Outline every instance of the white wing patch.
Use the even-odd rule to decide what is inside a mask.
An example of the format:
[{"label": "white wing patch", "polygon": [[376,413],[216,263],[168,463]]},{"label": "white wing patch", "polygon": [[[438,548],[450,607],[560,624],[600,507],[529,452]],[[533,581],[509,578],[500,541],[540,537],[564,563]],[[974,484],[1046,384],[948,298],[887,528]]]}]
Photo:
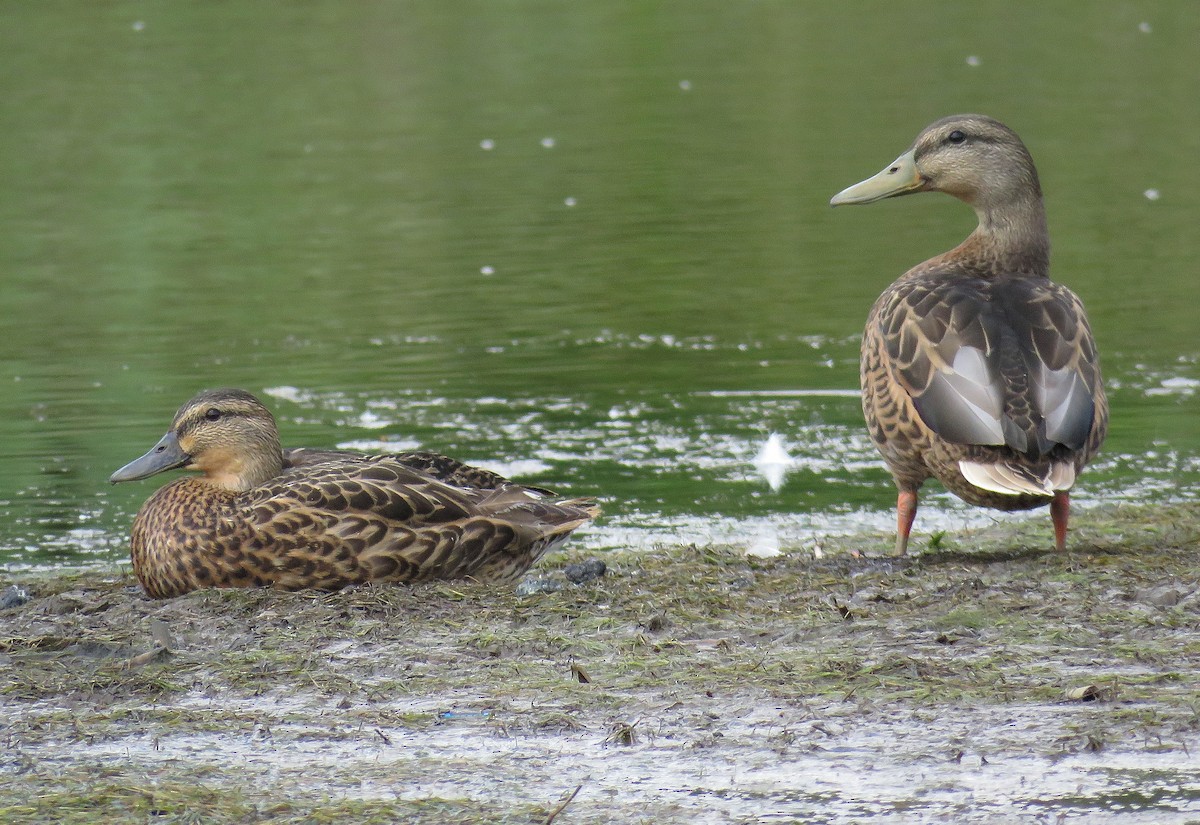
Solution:
[{"label": "white wing patch", "polygon": [[992,377],[984,353],[975,347],[963,346],[956,351],[952,367],[954,371],[972,383],[984,387],[990,387],[992,383]]},{"label": "white wing patch", "polygon": [[1083,445],[1091,426],[1094,403],[1080,375],[1069,366],[1056,370],[1049,370],[1044,364],[1035,384],[1037,405],[1045,420],[1047,438],[1076,449]]},{"label": "white wing patch", "polygon": [[953,362],[948,370],[938,370],[926,390],[915,401],[918,411],[925,423],[946,440],[958,443],[984,445],[1001,445],[1006,443],[1002,420],[1003,401],[1001,388],[995,380],[984,353],[976,347],[963,346],[957,349]]}]

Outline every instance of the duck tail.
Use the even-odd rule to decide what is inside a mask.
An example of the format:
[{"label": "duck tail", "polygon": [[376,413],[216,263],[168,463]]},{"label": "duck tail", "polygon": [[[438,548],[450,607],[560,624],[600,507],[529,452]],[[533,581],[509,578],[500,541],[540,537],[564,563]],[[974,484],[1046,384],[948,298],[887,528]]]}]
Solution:
[{"label": "duck tail", "polygon": [[574,508],[582,512],[583,516],[580,521],[581,524],[587,521],[593,520],[601,515],[602,509],[595,499],[585,497],[562,500],[558,502],[558,506]]},{"label": "duck tail", "polygon": [[516,498],[502,494],[494,498],[481,508],[490,516],[501,519],[516,531],[517,541],[509,550],[488,560],[475,571],[474,577],[484,581],[507,582],[514,581],[545,554],[563,545],[576,530],[600,515],[600,508],[593,499],[583,498],[548,500],[532,500],[527,494]]},{"label": "duck tail", "polygon": [[563,537],[600,515],[601,509],[593,498],[576,498],[566,499],[546,497],[538,492],[515,484],[490,493],[478,505],[479,513],[487,517],[503,519],[532,530],[544,537]]},{"label": "duck tail", "polygon": [[960,472],[969,483],[981,489],[1001,494],[1014,496],[1027,495],[1053,497],[1057,492],[1071,489],[1075,481],[1075,466],[1069,462],[1053,462],[1043,469],[1033,469],[1010,462],[984,463],[963,460],[959,462]]}]

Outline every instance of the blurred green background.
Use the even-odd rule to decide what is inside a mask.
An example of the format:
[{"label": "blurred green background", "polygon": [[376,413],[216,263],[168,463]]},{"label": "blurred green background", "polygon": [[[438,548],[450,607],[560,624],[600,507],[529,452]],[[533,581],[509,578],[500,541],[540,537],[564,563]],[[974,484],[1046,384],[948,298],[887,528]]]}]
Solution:
[{"label": "blurred green background", "polygon": [[[0,14],[0,279],[0,437],[5,459],[0,481],[0,557],[17,566],[121,559],[133,510],[162,479],[109,489],[106,476],[159,438],[176,407],[202,387],[240,386],[265,396],[288,444],[421,445],[606,501],[607,518],[581,539],[597,547],[743,538],[770,529],[792,543],[841,526],[888,526],[893,487],[865,439],[856,397],[858,334],[873,298],[908,266],[958,243],[975,221],[965,205],[935,195],[834,212],[828,197],[890,162],[930,120],[972,110],[1002,119],[1026,139],[1042,174],[1054,246],[1053,275],[1084,297],[1102,350],[1114,416],[1105,456],[1080,481],[1081,504],[1195,496],[1200,466],[1197,228],[1200,224],[1200,4],[1179,2],[822,4],[779,2],[572,3],[503,1],[438,3],[8,3]],[[750,461],[770,431],[785,438],[798,466],[781,492],[768,491]],[[995,518],[945,501],[923,512],[918,530]]]}]

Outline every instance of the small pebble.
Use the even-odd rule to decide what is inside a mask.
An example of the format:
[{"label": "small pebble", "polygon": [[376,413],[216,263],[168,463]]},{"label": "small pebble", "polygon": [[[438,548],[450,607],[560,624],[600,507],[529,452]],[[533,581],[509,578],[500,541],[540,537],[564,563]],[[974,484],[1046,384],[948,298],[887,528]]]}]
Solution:
[{"label": "small pebble", "polygon": [[648,632],[659,632],[671,626],[671,623],[666,615],[661,613],[652,616],[644,622],[644,626]]},{"label": "small pebble", "polygon": [[29,602],[32,598],[29,592],[24,588],[17,585],[9,585],[0,595],[0,609],[6,609],[23,605]]},{"label": "small pebble", "polygon": [[534,579],[526,579],[520,582],[514,589],[515,594],[519,596],[525,596],[556,592],[562,589],[562,584],[551,579],[539,578]]},{"label": "small pebble", "polygon": [[606,565],[601,559],[590,559],[581,563],[567,565],[563,572],[567,579],[576,584],[582,584],[604,576],[607,570]]},{"label": "small pebble", "polygon": [[480,711],[446,711],[438,714],[438,719],[449,720],[465,720],[488,719],[491,715],[491,711],[485,710]]},{"label": "small pebble", "polygon": [[1133,598],[1141,603],[1157,607],[1173,607],[1179,604],[1187,594],[1177,586],[1171,585],[1162,586],[1139,589],[1134,593]]}]

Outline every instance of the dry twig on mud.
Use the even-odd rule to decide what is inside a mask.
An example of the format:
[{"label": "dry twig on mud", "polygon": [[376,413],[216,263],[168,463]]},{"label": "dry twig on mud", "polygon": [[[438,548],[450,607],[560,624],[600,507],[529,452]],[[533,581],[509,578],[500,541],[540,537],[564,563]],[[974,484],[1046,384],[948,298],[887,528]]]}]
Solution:
[{"label": "dry twig on mud", "polygon": [[554,820],[573,800],[583,787],[581,783],[571,792],[569,796],[558,805],[547,817],[544,821],[542,825],[550,825]]}]

